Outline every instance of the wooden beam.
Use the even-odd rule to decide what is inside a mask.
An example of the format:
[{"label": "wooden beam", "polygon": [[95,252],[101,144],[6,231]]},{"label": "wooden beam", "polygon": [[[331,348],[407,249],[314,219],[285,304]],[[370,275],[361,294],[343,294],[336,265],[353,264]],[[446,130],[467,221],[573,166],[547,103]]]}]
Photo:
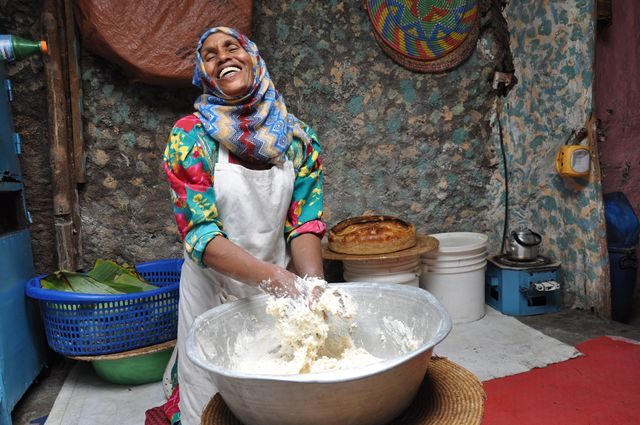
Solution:
[{"label": "wooden beam", "polygon": [[76,183],[86,183],[85,179],[86,157],[84,149],[83,131],[82,124],[82,89],[79,65],[78,60],[78,46],[73,13],[73,6],[71,0],[63,0],[64,12],[64,25],[66,33],[67,62],[70,116],[70,124],[75,177]]},{"label": "wooden beam", "polygon": [[76,239],[74,231],[74,223],[70,220],[65,221],[63,217],[57,216],[54,225],[56,241],[56,249],[58,260],[58,265],[59,269],[70,270],[74,271],[78,269],[77,262]]},{"label": "wooden beam", "polygon": [[43,0],[43,21],[49,47],[49,55],[45,60],[48,91],[48,108],[50,151],[52,174],[54,222],[59,269],[74,270],[79,270],[80,225],[78,196],[75,179],[75,169],[73,165],[73,156],[70,151],[69,118],[69,101],[66,32],[64,28],[64,20],[59,18],[64,16],[64,5],[61,0]]},{"label": "wooden beam", "polygon": [[[610,264],[608,264],[602,268],[602,275],[598,276],[598,280],[587,293],[588,301],[593,307],[597,316],[606,319],[611,319],[612,315],[611,306],[611,293]],[[587,139],[591,154],[591,164],[593,171],[589,178],[591,184],[602,185],[602,175],[600,165],[600,159],[597,132],[597,121],[594,113],[588,119],[585,125],[587,132]],[[604,214],[604,199],[601,192],[598,200],[601,204],[598,227],[597,232],[604,235],[606,234],[606,220]],[[608,256],[608,245],[605,237],[599,239],[599,244],[601,256]]]}]

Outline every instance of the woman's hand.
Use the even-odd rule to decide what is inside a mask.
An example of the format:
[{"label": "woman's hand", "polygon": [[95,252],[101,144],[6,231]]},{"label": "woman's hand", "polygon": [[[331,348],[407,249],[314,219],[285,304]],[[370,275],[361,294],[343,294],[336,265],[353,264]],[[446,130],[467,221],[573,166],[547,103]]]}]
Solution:
[{"label": "woman's hand", "polygon": [[206,247],[203,260],[206,265],[236,280],[258,287],[264,291],[278,297],[297,297],[301,295],[295,284],[297,276],[281,267],[258,259],[223,236],[216,236]]},{"label": "woman's hand", "polygon": [[302,295],[296,285],[296,280],[298,277],[294,274],[283,268],[274,265],[273,270],[269,278],[260,282],[259,287],[264,291],[278,298],[286,297],[297,298]]}]

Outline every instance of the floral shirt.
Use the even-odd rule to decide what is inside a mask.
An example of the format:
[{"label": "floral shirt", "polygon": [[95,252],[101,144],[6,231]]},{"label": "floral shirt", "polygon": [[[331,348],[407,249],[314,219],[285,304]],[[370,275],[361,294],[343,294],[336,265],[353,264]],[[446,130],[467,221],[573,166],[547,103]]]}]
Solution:
[{"label": "floral shirt", "polygon": [[[178,120],[172,129],[164,154],[163,166],[169,182],[171,198],[178,228],[189,257],[203,268],[202,257],[207,244],[218,235],[226,236],[224,229],[224,217],[220,217],[217,210],[213,183],[215,178],[212,165],[217,161],[218,143],[207,134],[197,116],[193,114]],[[284,236],[289,243],[295,237],[305,233],[312,233],[322,238],[326,229],[325,224],[321,220],[323,212],[322,167],[320,156],[320,146],[315,132],[303,123],[303,128],[313,142],[307,146],[295,139],[287,151],[287,157],[292,161],[296,175],[291,202],[284,227]]]}]

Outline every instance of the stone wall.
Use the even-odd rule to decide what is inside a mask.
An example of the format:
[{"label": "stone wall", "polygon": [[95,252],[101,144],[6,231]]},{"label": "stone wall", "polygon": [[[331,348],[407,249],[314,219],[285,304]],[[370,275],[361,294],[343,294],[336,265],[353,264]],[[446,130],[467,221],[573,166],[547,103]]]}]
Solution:
[{"label": "stone wall", "polygon": [[441,74],[423,74],[412,72],[398,65],[382,52],[374,39],[369,19],[361,1],[297,1],[289,2],[257,1],[254,38],[265,58],[277,88],[284,93],[290,110],[313,127],[320,135],[325,166],[326,221],[331,225],[347,217],[369,211],[401,216],[413,222],[421,232],[469,231],[488,232],[485,213],[490,202],[486,195],[486,188],[496,163],[495,151],[490,141],[491,129],[489,124],[494,98],[488,82],[497,59],[504,55],[494,36],[496,29],[489,13],[490,2],[481,0],[482,30],[477,47],[469,59],[455,69]]},{"label": "stone wall", "polygon": [[[399,215],[415,223],[421,232],[464,231],[489,232],[483,212],[490,203],[484,192],[496,163],[494,148],[487,141],[491,131],[489,123],[493,102],[488,82],[496,59],[505,54],[495,41],[489,1],[480,1],[483,29],[474,54],[454,71],[435,75],[413,73],[392,62],[376,45],[362,2],[295,1],[291,2],[257,1],[254,6],[254,38],[265,58],[278,89],[283,92],[290,110],[317,130],[324,148],[326,219],[330,225],[346,217],[369,211]],[[160,160],[169,128],[180,116],[190,112],[195,90],[168,89],[129,83],[118,68],[82,50],[80,67],[82,72],[84,133],[87,155],[87,183],[80,188],[84,262],[85,267],[101,257],[136,262],[179,255],[180,247],[172,216]],[[39,110],[41,126],[27,123],[17,128],[25,137],[39,127],[40,133],[31,145],[41,148],[37,153],[26,152],[22,159],[25,169],[38,169],[45,179],[49,177],[46,126],[46,94],[42,64],[34,59],[26,62],[34,71],[14,71],[23,81],[37,80],[19,89],[27,91],[16,112],[17,120],[26,119],[22,111]],[[55,264],[49,186],[36,184],[28,173],[30,208],[43,227],[33,228],[38,271],[52,270]],[[8,1],[7,32],[38,38],[42,35],[37,2],[20,2]],[[41,200],[42,208],[34,210],[34,200]],[[26,33],[24,21],[33,29]]]},{"label": "stone wall", "polygon": [[[577,0],[562,2],[510,2],[503,15],[500,0],[480,0],[481,31],[477,46],[470,58],[453,70],[438,74],[412,73],[393,62],[376,45],[362,0],[298,0],[287,2],[256,0],[254,4],[254,39],[266,61],[277,88],[283,93],[290,111],[311,125],[320,136],[325,167],[325,218],[328,224],[369,211],[398,215],[414,223],[421,232],[473,231],[490,234],[491,253],[499,253],[502,230],[504,189],[499,139],[495,130],[496,99],[489,82],[494,70],[510,65],[512,49],[519,83],[504,101],[504,126],[512,184],[511,226],[526,225],[543,233],[546,253],[562,261],[566,304],[586,308],[583,288],[600,284],[606,263],[598,247],[602,229],[599,180],[579,190],[560,179],[549,165],[569,130],[582,125],[590,109],[592,73],[593,30],[591,1]],[[173,220],[166,185],[160,163],[169,128],[181,116],[190,112],[197,92],[189,89],[169,89],[129,83],[118,68],[83,51],[81,57],[84,132],[87,152],[87,182],[80,190],[85,267],[100,257],[135,262],[180,255],[180,244]],[[48,159],[46,90],[43,65],[35,58],[11,67],[18,97],[15,106],[17,128],[26,143],[22,159],[31,211],[34,216],[33,235],[37,270],[42,273],[55,268]],[[42,35],[37,1],[0,0],[4,12],[0,20],[3,31],[36,38]]]}]

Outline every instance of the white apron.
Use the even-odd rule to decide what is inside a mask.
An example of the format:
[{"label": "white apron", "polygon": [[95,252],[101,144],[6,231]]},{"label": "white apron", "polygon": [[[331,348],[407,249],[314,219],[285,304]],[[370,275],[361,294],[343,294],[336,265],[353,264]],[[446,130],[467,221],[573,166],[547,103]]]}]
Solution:
[{"label": "white apron", "polygon": [[[218,212],[229,239],[259,259],[284,267],[288,265],[290,259],[284,236],[284,225],[292,197],[295,175],[292,163],[288,160],[280,167],[274,166],[267,170],[253,170],[228,162],[228,150],[221,145],[214,171],[214,187]],[[181,272],[178,333],[177,341],[181,420],[183,425],[199,425],[202,411],[217,391],[210,374],[190,361],[186,353],[186,340],[191,324],[197,316],[222,303],[260,293],[258,288],[241,283],[210,268],[203,269],[186,256]]]}]

